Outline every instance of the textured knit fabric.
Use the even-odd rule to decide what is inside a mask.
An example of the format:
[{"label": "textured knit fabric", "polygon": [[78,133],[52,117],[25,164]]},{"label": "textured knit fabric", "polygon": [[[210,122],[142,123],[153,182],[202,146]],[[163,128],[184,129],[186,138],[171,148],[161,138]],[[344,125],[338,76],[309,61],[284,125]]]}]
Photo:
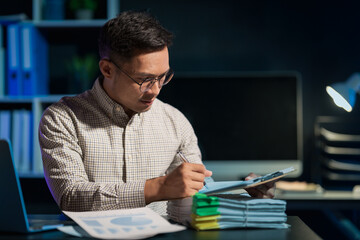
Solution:
[{"label": "textured knit fabric", "polygon": [[[102,87],[101,81],[97,79],[93,88],[77,96],[63,98],[46,109],[42,117],[39,128],[39,137],[46,181],[55,200],[62,210],[75,211],[92,211],[141,207],[145,206],[144,189],[146,180],[165,175],[181,164],[181,159],[176,155],[177,151],[181,150],[192,163],[201,163],[201,155],[193,129],[191,125],[182,113],[173,107],[158,100],[154,101],[153,105],[149,111],[135,114],[132,118],[128,117],[121,105],[112,100],[106,93]],[[166,201],[150,203],[149,207],[161,214],[166,214]]]}]

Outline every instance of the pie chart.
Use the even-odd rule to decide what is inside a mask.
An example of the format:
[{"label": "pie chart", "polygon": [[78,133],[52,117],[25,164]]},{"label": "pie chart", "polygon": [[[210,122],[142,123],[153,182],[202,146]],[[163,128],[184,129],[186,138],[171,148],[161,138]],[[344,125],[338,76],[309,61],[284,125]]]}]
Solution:
[{"label": "pie chart", "polygon": [[146,225],[152,223],[152,220],[148,218],[140,216],[128,216],[124,217],[119,217],[115,218],[110,221],[112,224],[126,226],[135,226]]}]

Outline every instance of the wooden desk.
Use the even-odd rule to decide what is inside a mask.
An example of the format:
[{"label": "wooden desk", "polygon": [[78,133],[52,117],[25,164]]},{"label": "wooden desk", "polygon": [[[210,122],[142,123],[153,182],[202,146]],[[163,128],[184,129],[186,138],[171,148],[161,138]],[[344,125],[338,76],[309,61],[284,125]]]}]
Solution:
[{"label": "wooden desk", "polygon": [[[197,231],[190,229],[174,233],[157,235],[149,239],[156,240],[156,239],[163,240],[183,239],[190,240],[216,240],[220,239],[229,240],[233,239],[250,240],[254,239],[255,240],[263,239],[270,240],[301,240],[308,239],[315,240],[322,239],[308,227],[299,217],[293,216],[288,216],[288,222],[292,227],[288,229],[239,229],[215,231]],[[8,233],[0,233],[0,239],[8,240],[29,239],[67,239],[78,240],[81,238],[74,237],[58,231],[47,232],[24,235]],[[85,237],[80,239],[86,239]]]}]

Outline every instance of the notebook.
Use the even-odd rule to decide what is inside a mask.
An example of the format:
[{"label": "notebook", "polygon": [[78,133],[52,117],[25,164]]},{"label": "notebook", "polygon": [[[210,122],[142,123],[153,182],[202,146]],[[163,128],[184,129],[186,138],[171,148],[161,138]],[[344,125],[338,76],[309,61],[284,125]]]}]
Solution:
[{"label": "notebook", "polygon": [[0,139],[0,216],[0,231],[15,232],[28,233],[33,232],[37,232],[54,229],[60,226],[62,226],[61,221],[58,216],[52,215],[27,215],[19,179],[14,163],[12,155],[12,150],[10,142],[6,140]]}]

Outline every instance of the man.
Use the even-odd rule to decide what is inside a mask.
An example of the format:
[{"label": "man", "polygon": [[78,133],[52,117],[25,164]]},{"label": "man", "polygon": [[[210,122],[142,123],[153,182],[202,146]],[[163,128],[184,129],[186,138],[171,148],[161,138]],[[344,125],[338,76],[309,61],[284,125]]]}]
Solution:
[{"label": "man", "polygon": [[[166,214],[166,200],[181,198],[191,196],[203,187],[204,178],[210,176],[213,172],[206,170],[201,161],[201,154],[197,144],[197,139],[189,122],[177,109],[156,99],[162,88],[172,79],[173,73],[169,65],[168,47],[172,40],[172,34],[165,29],[149,14],[141,12],[124,12],[117,17],[110,20],[102,27],[99,40],[100,66],[101,75],[96,81],[92,89],[74,97],[65,97],[48,108],[44,113],[40,123],[39,136],[46,180],[54,198],[61,209],[72,211],[84,211],[142,207],[147,205],[161,214]],[[263,189],[253,189],[249,191],[255,197],[273,197],[273,186],[270,185]],[[180,150],[190,162],[184,164],[177,153]]]}]

